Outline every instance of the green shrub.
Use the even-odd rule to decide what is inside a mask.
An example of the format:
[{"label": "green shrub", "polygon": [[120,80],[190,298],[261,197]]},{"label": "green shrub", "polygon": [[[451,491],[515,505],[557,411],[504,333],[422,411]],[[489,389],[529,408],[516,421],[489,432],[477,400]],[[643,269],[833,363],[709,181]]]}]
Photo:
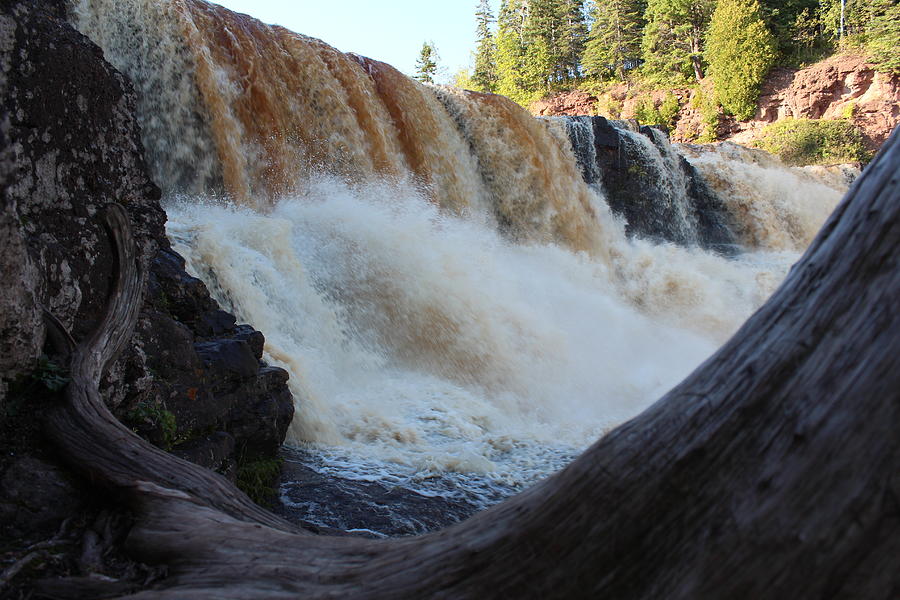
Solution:
[{"label": "green shrub", "polygon": [[757,147],[779,156],[786,164],[793,165],[828,164],[852,162],[866,162],[871,159],[871,154],[866,150],[861,133],[853,124],[845,120],[827,120],[785,119],[766,126],[755,141]]},{"label": "green shrub", "polygon": [[721,0],[717,3],[707,34],[706,56],[709,63],[708,72],[714,82],[715,98],[725,111],[741,120],[749,120],[755,113],[761,82],[776,58],[776,42],[763,20],[758,0]]},{"label": "green shrub", "polygon": [[179,443],[185,441],[186,436],[179,437],[177,420],[174,414],[158,404],[151,402],[142,402],[125,414],[125,420],[136,433],[141,429],[154,432],[158,437],[157,443],[165,450],[170,450]]},{"label": "green shrub", "polygon": [[660,124],[661,120],[660,114],[650,96],[643,96],[636,104],[634,110],[634,118],[638,120],[641,124],[648,125],[656,125]]},{"label": "green shrub", "polygon": [[672,129],[674,125],[681,108],[680,99],[674,94],[670,90],[658,108],[658,112],[660,119],[660,123],[666,126],[667,128]]},{"label": "green shrub", "polygon": [[851,119],[855,116],[858,111],[858,107],[855,101],[851,101],[845,105],[842,111],[842,117],[845,119]]},{"label": "green shrub", "polygon": [[623,103],[609,96],[604,96],[597,102],[596,111],[599,114],[614,119],[620,119],[622,115]]},{"label": "green shrub", "polygon": [[238,465],[236,486],[246,493],[253,501],[262,506],[268,507],[272,505],[277,496],[276,487],[284,459],[278,458],[250,462],[246,462],[241,458]]},{"label": "green shrub", "polygon": [[52,361],[47,355],[42,355],[39,359],[36,367],[31,376],[35,381],[50,391],[61,391],[69,382],[69,373],[67,368],[59,365]]},{"label": "green shrub", "polygon": [[698,132],[696,141],[700,143],[711,143],[717,141],[718,137],[718,129],[720,118],[719,106],[714,97],[712,89],[708,87],[699,87],[691,100],[691,107],[695,109],[699,109],[702,123],[702,130]]}]

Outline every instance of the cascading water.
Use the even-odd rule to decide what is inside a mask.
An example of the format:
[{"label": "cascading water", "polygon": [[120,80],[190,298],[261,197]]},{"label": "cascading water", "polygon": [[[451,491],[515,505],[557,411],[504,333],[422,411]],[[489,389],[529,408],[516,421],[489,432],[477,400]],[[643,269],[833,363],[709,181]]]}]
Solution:
[{"label": "cascading water", "polygon": [[823,223],[823,215],[829,214],[859,172],[856,168],[847,166],[787,168],[765,152],[750,149],[724,142],[713,149],[700,146],[681,146],[681,150],[692,165],[696,167],[710,187],[716,190],[731,216],[735,233],[743,246],[755,249],[801,251],[807,247]]},{"label": "cascading water", "polygon": [[[793,235],[795,219],[766,222],[765,230],[790,222],[792,244],[770,243],[775,236],[752,235],[759,203],[821,223],[840,195],[832,189],[795,203],[772,199],[798,186],[779,170],[754,175],[771,188],[768,199],[722,183],[735,170],[717,169],[720,180],[707,176],[718,197],[698,177],[714,159],[698,151],[688,154],[691,164],[656,130],[637,132],[594,118],[539,121],[503,97],[421,85],[380,62],[341,53],[323,43],[197,0],[76,0],[71,12],[78,27],[102,46],[108,59],[136,82],[144,137],[154,174],[166,193],[170,239],[223,305],[267,334],[266,359],[287,369],[298,407],[288,443],[305,446],[304,460],[311,471],[389,489],[398,486],[465,507],[445,512],[457,519],[554,471],[606,430],[641,410],[701,362],[773,291],[807,238]],[[613,199],[623,182],[649,175],[665,200],[652,208],[658,229],[645,231]],[[373,525],[349,522],[288,484],[283,492],[307,520],[348,528]],[[394,515],[380,531],[418,531],[434,525]],[[633,155],[617,175],[612,149]],[[366,510],[372,515],[385,503],[372,501]]]}]

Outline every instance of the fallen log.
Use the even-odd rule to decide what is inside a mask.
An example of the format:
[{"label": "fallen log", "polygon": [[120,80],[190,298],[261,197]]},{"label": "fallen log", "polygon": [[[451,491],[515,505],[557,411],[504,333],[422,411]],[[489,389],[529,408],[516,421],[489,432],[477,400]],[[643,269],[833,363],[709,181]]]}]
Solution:
[{"label": "fallen log", "polygon": [[420,537],[385,540],[334,538],[305,534],[255,506],[225,480],[143,443],[105,412],[96,386],[103,369],[129,335],[139,302],[140,274],[129,247],[124,211],[111,209],[111,232],[119,253],[119,278],[107,316],[95,335],[75,350],[67,405],[52,415],[48,425],[69,457],[98,481],[128,496],[136,513],[127,548],[139,560],[168,566],[168,576],[129,598],[580,598],[900,598],[900,195],[900,133],[895,132],[775,294],[716,354],[645,412],[606,435],[564,470],[522,493],[455,526]]}]

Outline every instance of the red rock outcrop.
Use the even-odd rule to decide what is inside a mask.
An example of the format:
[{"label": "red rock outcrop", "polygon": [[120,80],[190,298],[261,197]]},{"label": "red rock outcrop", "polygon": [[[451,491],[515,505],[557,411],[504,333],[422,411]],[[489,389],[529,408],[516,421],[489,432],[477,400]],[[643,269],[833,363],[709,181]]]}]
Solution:
[{"label": "red rock outcrop", "polygon": [[574,90],[555,94],[535,102],[528,109],[536,116],[590,115],[597,114],[596,105],[597,97],[581,90]]},{"label": "red rock outcrop", "polygon": [[836,119],[848,117],[861,129],[870,148],[875,149],[883,143],[900,120],[900,78],[879,72],[861,56],[849,55],[837,55],[803,69],[795,70],[780,68],[773,70],[762,87],[757,113],[752,121],[736,124],[737,133],[730,139],[739,143],[749,141],[761,127],[784,118]]},{"label": "red rock outcrop", "polygon": [[[835,55],[803,69],[775,68],[768,76],[762,87],[757,113],[752,120],[745,122],[727,120],[720,129],[721,138],[744,144],[750,142],[762,127],[783,118],[833,119],[848,117],[862,130],[868,149],[877,150],[900,121],[900,77],[880,73],[860,55]],[[611,87],[601,98],[579,90],[559,93],[530,105],[531,112],[539,116],[584,115],[602,114],[614,118],[632,117],[638,102],[648,94],[630,92],[624,83]],[[685,142],[694,140],[703,128],[702,116],[691,100],[696,91],[686,89],[674,89],[682,104],[675,128],[671,133],[673,141]],[[649,93],[657,107],[670,90],[658,90]],[[611,114],[608,108],[614,106],[618,114]]]}]

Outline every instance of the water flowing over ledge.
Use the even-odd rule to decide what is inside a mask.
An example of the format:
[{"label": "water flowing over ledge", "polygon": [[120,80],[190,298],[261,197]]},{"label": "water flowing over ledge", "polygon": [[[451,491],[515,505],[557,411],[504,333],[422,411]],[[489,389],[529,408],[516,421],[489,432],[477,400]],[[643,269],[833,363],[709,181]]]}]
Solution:
[{"label": "water flowing over ledge", "polygon": [[810,175],[727,146],[711,149],[672,146],[660,131],[596,118],[535,119],[504,97],[417,84],[382,62],[340,52],[321,42],[197,0],[76,0],[71,11],[79,28],[104,48],[107,59],[133,79],[140,96],[139,113],[151,169],[168,197],[169,237],[223,306],[267,334],[266,359],[289,370],[297,409],[290,442],[316,446],[316,470],[371,481],[394,481],[426,495],[465,491],[475,505],[487,504],[557,469],[607,428],[632,416],[698,365],[773,291],[839,199],[843,181],[832,177],[827,186]]}]

